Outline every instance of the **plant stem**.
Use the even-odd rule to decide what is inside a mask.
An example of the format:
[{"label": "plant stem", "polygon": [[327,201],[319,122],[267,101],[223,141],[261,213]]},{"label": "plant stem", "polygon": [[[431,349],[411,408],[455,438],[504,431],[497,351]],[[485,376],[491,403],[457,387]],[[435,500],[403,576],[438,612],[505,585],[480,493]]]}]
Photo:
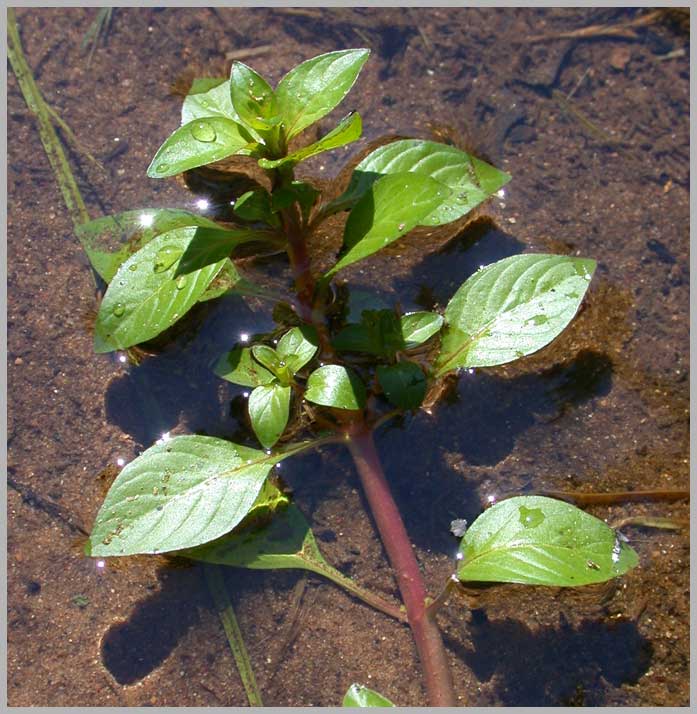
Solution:
[{"label": "plant stem", "polygon": [[311,265],[306,243],[303,233],[297,208],[295,205],[283,212],[283,221],[285,234],[288,240],[288,253],[295,280],[296,293],[298,298],[301,318],[310,323],[314,322],[312,309],[315,287],[315,282],[311,272]]},{"label": "plant stem", "polygon": [[334,568],[324,563],[312,564],[312,571],[330,580],[373,608],[403,623],[407,623],[407,618],[404,609],[391,603],[374,593],[368,590],[363,588]]},{"label": "plant stem", "polygon": [[204,575],[226,634],[241,679],[247,695],[250,706],[263,706],[261,694],[256,681],[246,647],[229,597],[220,570],[220,566],[207,564],[204,567]]},{"label": "plant stem", "polygon": [[36,83],[23,53],[14,10],[8,7],[8,57],[28,107],[36,116],[41,140],[72,220],[75,227],[90,220],[86,207],[51,121],[50,111]]},{"label": "plant stem", "polygon": [[[344,426],[349,450],[353,457],[374,519],[395,574],[406,609],[406,614],[422,665],[429,702],[432,706],[456,706],[456,701],[451,674],[440,632],[433,613],[427,610],[427,593],[406,530],[385,478],[372,436],[373,429],[365,422],[365,415],[348,417]],[[320,338],[322,356],[335,359],[323,315],[323,304],[316,305],[316,283],[311,270],[311,264],[307,248],[307,232],[303,227],[298,207],[296,203],[290,208],[281,212],[284,231],[288,239],[288,254],[295,281],[300,317],[317,328]],[[281,174],[277,171],[273,176],[273,185],[289,184],[293,177],[292,171]]]},{"label": "plant stem", "polygon": [[366,497],[395,575],[406,608],[408,620],[422,665],[430,706],[456,706],[456,701],[451,674],[441,635],[433,614],[427,610],[426,592],[422,577],[400,514],[387,483],[373,440],[372,431],[362,423],[358,428],[350,429],[348,446],[359,474]]},{"label": "plant stem", "polygon": [[453,591],[460,585],[456,575],[451,575],[439,595],[428,604],[427,609],[428,613],[434,615],[448,600]]}]

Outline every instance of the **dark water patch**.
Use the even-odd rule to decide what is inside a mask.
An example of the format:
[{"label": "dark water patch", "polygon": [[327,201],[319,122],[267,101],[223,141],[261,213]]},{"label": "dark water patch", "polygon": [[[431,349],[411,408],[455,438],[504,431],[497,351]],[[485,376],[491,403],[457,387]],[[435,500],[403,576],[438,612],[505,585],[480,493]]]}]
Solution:
[{"label": "dark water patch", "polygon": [[31,580],[26,583],[26,590],[27,594],[33,596],[38,595],[41,591],[41,584],[35,580]]},{"label": "dark water patch", "polygon": [[[462,375],[457,391],[453,392],[448,403],[436,407],[433,417],[421,414],[406,422],[404,429],[395,423],[378,437],[378,446],[398,503],[412,538],[419,546],[446,553],[453,552],[455,546],[447,528],[453,518],[465,518],[471,522],[481,513],[486,496],[475,479],[463,479],[459,471],[474,467],[493,467],[503,462],[514,450],[518,439],[534,426],[556,420],[589,400],[609,393],[612,383],[612,362],[605,354],[583,350],[573,359],[539,372],[506,378],[485,371]],[[455,470],[453,460],[447,454],[456,454],[459,467]]]},{"label": "dark water patch", "polygon": [[653,650],[651,643],[642,635],[634,621],[584,621],[575,629],[561,615],[559,627],[542,627],[533,631],[524,623],[511,619],[491,621],[484,610],[473,610],[469,630],[472,648],[467,648],[449,638],[445,640],[465,661],[482,683],[494,679],[496,695],[503,706],[596,706],[602,704],[608,684],[614,687],[635,684],[651,665]]},{"label": "dark water patch", "polygon": [[662,242],[655,239],[649,239],[646,244],[647,248],[653,253],[660,262],[671,265],[675,264],[676,260],[675,256],[670,251]]},{"label": "dark water patch", "polygon": [[379,51],[381,56],[385,62],[379,73],[380,80],[386,80],[391,77],[396,73],[395,67],[403,57],[405,50],[409,44],[410,38],[416,35],[418,31],[415,27],[411,26],[380,25],[376,28],[380,38],[380,46]]},{"label": "dark water patch", "polygon": [[190,628],[199,623],[198,608],[205,604],[199,570],[198,568],[185,571],[160,572],[159,576],[163,584],[162,589],[137,602],[127,620],[111,626],[102,639],[101,654],[103,664],[120,685],[129,685],[139,681],[162,664]]},{"label": "dark water patch", "polygon": [[431,309],[437,302],[444,307],[463,282],[483,265],[487,265],[503,258],[522,252],[524,245],[511,235],[506,233],[491,219],[483,217],[466,226],[439,250],[421,259],[406,277],[394,282],[399,295],[413,295],[418,305],[425,309]]},{"label": "dark water patch", "polygon": [[161,353],[147,357],[138,365],[124,366],[124,372],[109,383],[105,399],[107,418],[144,446],[149,446],[163,434],[181,425],[189,432],[228,437],[238,428],[237,412],[231,412],[229,401],[239,389],[217,376],[212,370],[219,357],[239,342],[253,338],[258,330],[270,328],[271,322],[264,312],[262,318],[237,295],[221,300],[189,315],[176,325],[178,334],[172,336],[172,329],[157,339],[164,347]]}]

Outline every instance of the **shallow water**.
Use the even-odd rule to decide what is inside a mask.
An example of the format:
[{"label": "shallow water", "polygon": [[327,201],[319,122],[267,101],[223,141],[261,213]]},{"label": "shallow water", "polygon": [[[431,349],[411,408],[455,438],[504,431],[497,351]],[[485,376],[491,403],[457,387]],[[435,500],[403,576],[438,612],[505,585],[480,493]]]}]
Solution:
[{"label": "shallow water", "polygon": [[[144,206],[194,207],[194,196],[175,180],[156,182],[144,177],[150,157],[177,123],[179,101],[169,87],[182,74],[221,75],[229,51],[272,45],[244,61],[275,81],[300,60],[331,49],[369,45],[374,54],[342,108],[361,111],[367,141],[393,133],[447,139],[480,153],[514,175],[503,198],[489,202],[479,223],[431,239],[437,251],[421,261],[419,241],[412,237],[345,273],[352,285],[380,290],[406,307],[443,305],[461,282],[480,265],[527,249],[593,256],[600,264],[586,304],[571,328],[549,348],[514,365],[467,375],[431,417],[424,413],[381,432],[377,444],[432,591],[452,573],[456,541],[448,532],[452,518],[474,519],[491,495],[548,490],[608,491],[688,488],[688,57],[667,55],[687,46],[689,35],[668,17],[637,29],[633,38],[523,40],[635,19],[635,10],[385,10],[116,9],[106,43],[96,48],[89,67],[80,45],[95,9],[19,10],[24,51],[46,97],[106,169],[98,172],[74,146],[69,153],[93,216]],[[235,387],[214,378],[208,365],[242,333],[269,327],[262,304],[230,298],[197,311],[204,328],[196,335],[183,329],[138,368],[92,352],[89,322],[96,305],[94,285],[15,79],[10,75],[8,105],[8,334],[9,382],[8,447],[8,693],[10,705],[244,705],[244,693],[198,568],[174,569],[153,558],[135,558],[100,569],[80,554],[81,533],[89,530],[102,498],[101,470],[130,459],[166,431],[246,438]],[[689,700],[688,533],[629,528],[641,566],[613,584],[569,590],[508,586],[483,588],[469,605],[453,602],[441,616],[459,697],[465,705],[686,706]],[[336,705],[351,682],[364,682],[404,706],[426,703],[410,632],[313,575],[230,570],[227,579],[266,705]],[[363,585],[391,597],[396,590],[346,453],[333,447],[282,466],[328,560]],[[610,523],[631,516],[688,517],[684,502],[626,502],[587,509]],[[312,168],[319,176],[336,176],[342,152],[334,159],[313,159]],[[282,280],[280,262],[269,259],[268,266]]]}]

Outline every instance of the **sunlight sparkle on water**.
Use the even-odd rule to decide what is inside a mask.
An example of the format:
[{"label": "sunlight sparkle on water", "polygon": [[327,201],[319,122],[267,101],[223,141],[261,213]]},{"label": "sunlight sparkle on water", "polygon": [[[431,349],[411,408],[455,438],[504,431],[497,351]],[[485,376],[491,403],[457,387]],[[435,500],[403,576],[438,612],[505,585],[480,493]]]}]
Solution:
[{"label": "sunlight sparkle on water", "polygon": [[488,495],[486,500],[489,505],[492,505],[496,503],[497,499],[496,495],[492,494]]},{"label": "sunlight sparkle on water", "polygon": [[249,397],[249,393],[250,392],[246,391],[242,393],[244,398],[248,398]]},{"label": "sunlight sparkle on water", "polygon": [[124,466],[126,462],[124,458],[118,457],[116,460],[116,462],[117,466],[122,467]]},{"label": "sunlight sparkle on water", "polygon": [[210,202],[206,199],[201,198],[196,201],[196,205],[199,210],[203,211],[207,210],[210,206]]},{"label": "sunlight sparkle on water", "polygon": [[152,227],[154,220],[154,215],[145,213],[140,215],[139,222],[142,227],[147,228]]},{"label": "sunlight sparkle on water", "polygon": [[240,333],[239,338],[240,341],[243,342],[248,342],[249,340],[249,334],[247,333]]},{"label": "sunlight sparkle on water", "polygon": [[171,437],[170,436],[170,432],[166,432],[161,435],[161,437],[156,442],[157,445],[161,445],[169,441]]},{"label": "sunlight sparkle on water", "polygon": [[505,194],[505,189],[501,188],[496,193],[497,197],[501,199],[505,198],[506,192]]},{"label": "sunlight sparkle on water", "polygon": [[120,354],[118,357],[118,361],[121,363],[126,363],[127,361],[127,356],[124,354]]},{"label": "sunlight sparkle on water", "polygon": [[101,559],[96,561],[96,568],[99,570],[103,570],[105,567],[105,561]]}]

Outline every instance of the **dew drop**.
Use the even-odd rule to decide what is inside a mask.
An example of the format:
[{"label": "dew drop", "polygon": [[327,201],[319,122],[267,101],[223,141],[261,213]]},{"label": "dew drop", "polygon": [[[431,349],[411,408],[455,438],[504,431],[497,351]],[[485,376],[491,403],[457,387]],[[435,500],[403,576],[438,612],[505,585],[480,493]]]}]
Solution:
[{"label": "dew drop", "polygon": [[155,168],[155,169],[158,173],[162,173],[166,172],[169,168],[169,164],[168,164],[164,162],[158,164]]},{"label": "dew drop", "polygon": [[129,271],[133,272],[137,270],[137,264],[131,264],[128,269],[129,269]]},{"label": "dew drop", "polygon": [[185,275],[180,275],[177,279],[175,283],[176,288],[179,290],[183,289],[186,285],[187,281],[187,276]]},{"label": "dew drop", "polygon": [[171,245],[162,247],[156,254],[154,261],[154,272],[159,273],[163,272],[172,266],[182,255],[182,251],[179,247]]},{"label": "dew drop", "polygon": [[405,229],[406,225],[405,223],[400,223],[398,226],[398,230],[401,231],[402,231]]},{"label": "dew drop", "polygon": [[123,315],[125,311],[125,306],[121,303],[116,303],[113,308],[112,312],[115,317],[119,317]]},{"label": "dew drop", "polygon": [[520,524],[527,528],[533,528],[539,526],[545,519],[544,513],[538,508],[529,509],[522,505],[519,509]]},{"label": "dew drop", "polygon": [[216,131],[210,123],[206,121],[198,121],[192,126],[191,131],[192,136],[197,140],[206,143],[210,143],[216,140],[217,136]]}]

